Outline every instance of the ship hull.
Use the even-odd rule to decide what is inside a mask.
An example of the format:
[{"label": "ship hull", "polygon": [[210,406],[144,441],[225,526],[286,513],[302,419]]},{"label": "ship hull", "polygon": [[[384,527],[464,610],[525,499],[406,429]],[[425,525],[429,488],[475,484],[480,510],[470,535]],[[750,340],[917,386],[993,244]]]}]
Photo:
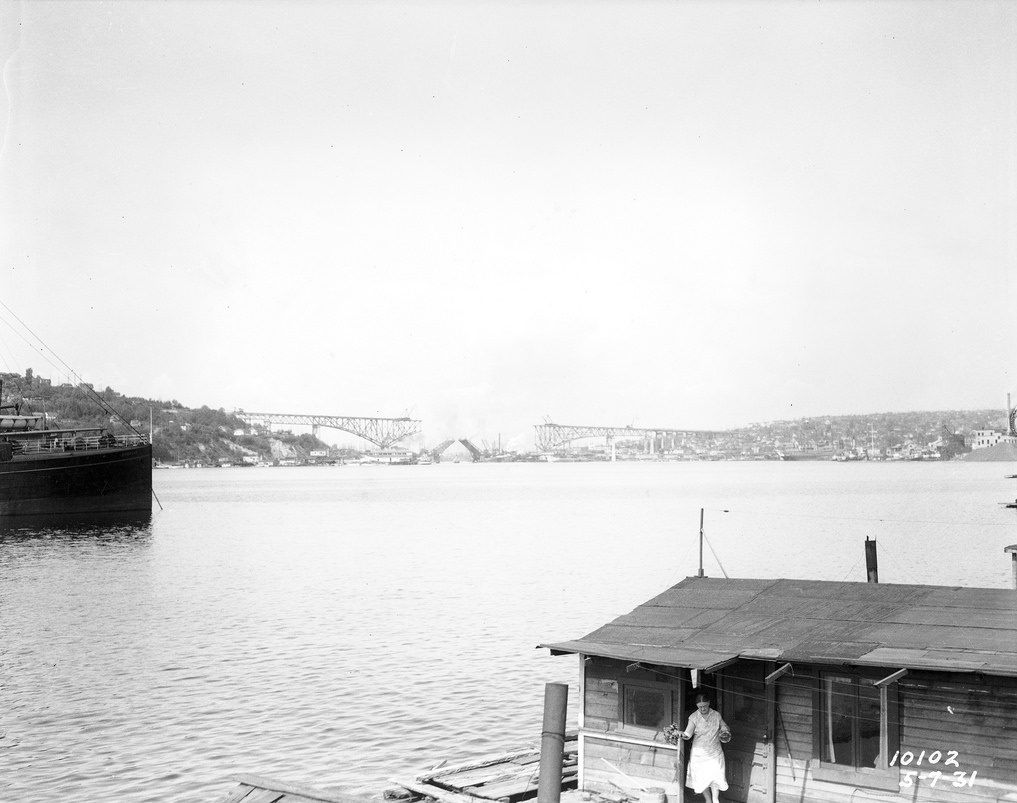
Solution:
[{"label": "ship hull", "polygon": [[18,455],[0,464],[0,517],[92,513],[137,513],[152,512],[152,449],[148,443],[134,446],[105,448],[84,452],[74,451],[33,455]]}]

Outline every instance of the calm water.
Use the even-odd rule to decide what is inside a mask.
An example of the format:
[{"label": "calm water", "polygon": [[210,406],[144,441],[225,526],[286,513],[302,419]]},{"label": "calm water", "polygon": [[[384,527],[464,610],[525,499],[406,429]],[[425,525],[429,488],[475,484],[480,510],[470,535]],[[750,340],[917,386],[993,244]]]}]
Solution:
[{"label": "calm water", "polygon": [[[863,538],[879,540],[881,582],[1009,586],[1010,566],[1002,547],[1017,542],[1017,515],[998,504],[1017,495],[1010,464],[842,464],[826,463],[566,464],[560,463],[156,471],[154,484],[164,509],[142,524],[0,529],[0,799],[23,801],[218,801],[244,771],[337,791],[379,794],[393,776],[405,777],[427,766],[538,743],[544,683],[577,680],[575,657],[552,658],[536,644],[581,636],[697,570],[699,509],[706,507],[706,535],[729,576],[865,580]],[[706,574],[723,573],[707,548]]]}]

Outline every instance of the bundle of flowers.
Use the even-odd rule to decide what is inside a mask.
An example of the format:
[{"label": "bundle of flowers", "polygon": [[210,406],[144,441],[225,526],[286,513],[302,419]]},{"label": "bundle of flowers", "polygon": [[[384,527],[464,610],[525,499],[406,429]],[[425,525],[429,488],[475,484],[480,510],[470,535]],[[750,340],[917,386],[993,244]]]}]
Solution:
[{"label": "bundle of flowers", "polygon": [[682,739],[682,730],[678,724],[673,722],[664,728],[663,733],[665,739],[669,744],[676,745],[680,743]]}]

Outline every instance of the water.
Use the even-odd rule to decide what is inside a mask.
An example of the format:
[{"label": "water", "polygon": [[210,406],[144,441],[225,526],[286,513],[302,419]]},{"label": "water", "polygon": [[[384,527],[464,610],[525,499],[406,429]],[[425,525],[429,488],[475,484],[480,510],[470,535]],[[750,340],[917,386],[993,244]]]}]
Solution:
[{"label": "water", "polygon": [[879,540],[881,582],[1010,586],[1010,563],[1002,548],[1017,541],[1017,515],[998,504],[1015,496],[1006,464],[675,463],[564,464],[560,463],[156,471],[155,486],[163,507],[148,522],[75,527],[33,525],[0,529],[0,801],[217,801],[233,788],[236,774],[252,773],[330,790],[372,794],[445,758],[455,761],[538,743],[544,683],[571,683],[570,718],[575,719],[576,658],[551,656],[537,644],[580,637],[698,569],[699,508],[706,507],[706,574],[722,575],[710,546],[729,576],[864,580],[864,536]]}]

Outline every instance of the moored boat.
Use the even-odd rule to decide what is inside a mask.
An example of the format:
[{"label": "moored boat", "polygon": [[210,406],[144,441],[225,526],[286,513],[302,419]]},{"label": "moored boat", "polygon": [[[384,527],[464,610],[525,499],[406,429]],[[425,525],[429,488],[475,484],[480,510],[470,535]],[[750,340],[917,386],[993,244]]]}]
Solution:
[{"label": "moored boat", "polygon": [[0,517],[63,514],[150,512],[152,505],[152,447],[147,437],[135,432],[128,435],[115,435],[101,426],[69,429],[47,429],[45,415],[21,415],[18,409],[12,406],[16,413],[8,414],[0,408]]},{"label": "moored boat", "polygon": [[836,452],[832,446],[821,445],[814,448],[796,448],[780,449],[776,450],[776,455],[779,460],[786,461],[821,460],[833,460]]}]

